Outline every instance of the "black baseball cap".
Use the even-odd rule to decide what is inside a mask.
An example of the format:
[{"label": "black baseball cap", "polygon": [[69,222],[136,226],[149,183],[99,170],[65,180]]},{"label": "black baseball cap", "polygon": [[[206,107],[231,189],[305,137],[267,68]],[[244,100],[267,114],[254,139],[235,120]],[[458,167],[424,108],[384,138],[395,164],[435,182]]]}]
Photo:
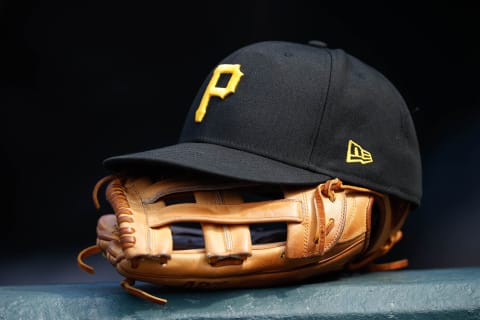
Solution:
[{"label": "black baseball cap", "polygon": [[343,181],[393,195],[419,206],[422,194],[421,165],[418,141],[410,111],[401,95],[391,82],[378,71],[341,49],[334,49],[321,45],[305,44],[280,41],[265,41],[248,45],[233,52],[212,69],[197,94],[186,117],[178,143],[156,149],[106,158],[103,163],[106,168],[114,172],[126,171],[144,166],[167,168],[179,168],[244,180],[271,184],[312,185],[337,177]]}]

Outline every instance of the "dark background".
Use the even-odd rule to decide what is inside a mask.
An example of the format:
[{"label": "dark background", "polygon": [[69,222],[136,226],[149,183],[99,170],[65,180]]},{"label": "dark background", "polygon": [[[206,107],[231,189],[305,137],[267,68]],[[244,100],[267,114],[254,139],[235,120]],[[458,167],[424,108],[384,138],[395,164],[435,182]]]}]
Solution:
[{"label": "dark background", "polygon": [[1,205],[1,246],[0,284],[15,284],[95,281],[116,279],[118,275],[102,257],[89,260],[99,271],[98,276],[89,276],[77,268],[75,258],[79,250],[95,242],[95,226],[100,213],[95,211],[91,201],[91,191],[96,181],[107,174],[101,163],[105,157],[156,148],[175,143],[191,102],[208,72],[225,56],[239,47],[261,40],[282,40],[305,42],[315,39],[323,41],[333,48],[342,48],[379,70],[395,84],[413,111],[423,160],[424,195],[422,205],[410,215],[404,228],[404,238],[390,253],[389,258],[409,258],[411,268],[440,268],[480,266],[480,212],[478,205],[480,172],[478,168],[480,128],[479,108],[480,34],[479,10],[469,7],[460,7],[445,2],[423,7],[402,3],[382,5],[358,2],[288,1],[182,1],[170,2],[98,1],[2,1],[0,8],[1,57],[0,61]]}]

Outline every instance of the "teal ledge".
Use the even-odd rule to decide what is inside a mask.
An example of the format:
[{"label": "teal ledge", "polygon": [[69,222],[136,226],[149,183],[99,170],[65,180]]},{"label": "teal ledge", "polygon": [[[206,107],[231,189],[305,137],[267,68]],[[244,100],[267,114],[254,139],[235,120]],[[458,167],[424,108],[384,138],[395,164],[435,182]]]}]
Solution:
[{"label": "teal ledge", "polygon": [[480,268],[469,268],[389,271],[365,274],[347,275],[325,281],[299,285],[263,289],[210,291],[182,291],[150,286],[144,283],[136,283],[144,290],[167,299],[168,303],[164,305],[159,305],[128,294],[117,283],[107,282],[96,283],[16,286],[0,286],[0,319],[183,319],[382,319],[480,319]]}]

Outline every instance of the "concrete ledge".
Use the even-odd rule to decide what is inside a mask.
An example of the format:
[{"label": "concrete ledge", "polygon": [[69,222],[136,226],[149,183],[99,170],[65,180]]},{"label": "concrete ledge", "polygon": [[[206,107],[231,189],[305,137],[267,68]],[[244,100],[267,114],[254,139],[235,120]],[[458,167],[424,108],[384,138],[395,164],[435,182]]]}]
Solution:
[{"label": "concrete ledge", "polygon": [[213,291],[206,292],[192,291],[173,291],[138,283],[141,288],[168,299],[167,305],[158,305],[128,294],[116,283],[38,285],[28,286],[0,286],[0,319],[200,319],[378,319],[480,319],[480,268],[456,268],[454,269],[410,270],[383,272],[341,277],[337,279],[316,283],[265,289]]}]

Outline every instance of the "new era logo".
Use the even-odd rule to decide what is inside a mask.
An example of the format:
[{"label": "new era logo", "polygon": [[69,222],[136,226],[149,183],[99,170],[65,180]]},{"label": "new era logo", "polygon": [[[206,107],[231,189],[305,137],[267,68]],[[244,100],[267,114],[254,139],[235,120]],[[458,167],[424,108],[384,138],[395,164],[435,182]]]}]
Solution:
[{"label": "new era logo", "polygon": [[366,164],[371,163],[373,162],[373,158],[370,152],[369,152],[363,148],[357,143],[352,140],[349,140],[348,144],[346,160],[347,163],[355,163]]}]

